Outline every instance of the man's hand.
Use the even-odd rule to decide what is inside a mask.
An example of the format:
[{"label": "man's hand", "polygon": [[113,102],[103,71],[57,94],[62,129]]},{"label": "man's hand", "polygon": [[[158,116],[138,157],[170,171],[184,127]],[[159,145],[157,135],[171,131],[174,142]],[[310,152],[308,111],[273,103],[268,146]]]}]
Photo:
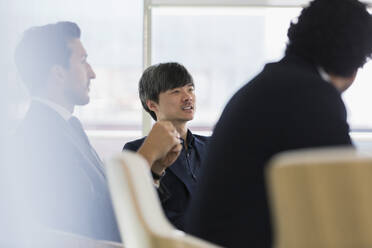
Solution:
[{"label": "man's hand", "polygon": [[167,121],[159,121],[154,124],[152,129],[142,145],[137,152],[140,154],[147,160],[153,172],[159,174],[159,175],[169,166],[176,160],[179,154],[182,149],[182,145],[180,143],[180,136],[176,129],[171,122]]},{"label": "man's hand", "polygon": [[157,174],[160,175],[162,174],[164,170],[174,163],[178,157],[182,149],[182,145],[178,144],[179,145],[174,146],[163,158],[156,160],[153,164],[151,168],[152,171]]}]

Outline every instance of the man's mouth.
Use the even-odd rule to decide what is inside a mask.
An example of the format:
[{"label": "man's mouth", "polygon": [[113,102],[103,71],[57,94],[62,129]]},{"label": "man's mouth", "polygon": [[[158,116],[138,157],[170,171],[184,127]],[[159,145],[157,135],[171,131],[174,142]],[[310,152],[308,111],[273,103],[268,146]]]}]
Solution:
[{"label": "man's mouth", "polygon": [[186,106],[181,108],[184,110],[192,110],[193,108],[193,106]]}]

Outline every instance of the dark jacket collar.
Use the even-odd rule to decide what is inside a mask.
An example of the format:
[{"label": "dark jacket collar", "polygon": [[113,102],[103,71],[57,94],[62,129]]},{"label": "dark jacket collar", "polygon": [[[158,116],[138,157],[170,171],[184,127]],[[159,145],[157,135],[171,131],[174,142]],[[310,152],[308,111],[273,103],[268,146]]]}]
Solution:
[{"label": "dark jacket collar", "polygon": [[292,53],[289,53],[285,55],[279,62],[281,64],[296,65],[294,66],[305,68],[308,70],[312,71],[314,73],[319,74],[318,67],[317,65],[308,60],[302,57]]},{"label": "dark jacket collar", "polygon": [[[188,148],[193,147],[194,145],[194,136],[190,130],[188,128],[186,138],[187,145],[186,143],[187,147]],[[183,142],[185,141],[183,140],[182,140]]]}]

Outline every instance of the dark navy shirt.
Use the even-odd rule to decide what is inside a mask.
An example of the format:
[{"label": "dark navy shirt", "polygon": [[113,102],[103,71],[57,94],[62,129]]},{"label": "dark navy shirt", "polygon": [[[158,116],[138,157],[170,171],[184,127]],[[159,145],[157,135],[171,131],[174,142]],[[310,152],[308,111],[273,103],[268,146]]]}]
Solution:
[{"label": "dark navy shirt", "polygon": [[[158,190],[160,200],[164,211],[171,223],[181,230],[184,230],[184,215],[191,199],[197,189],[197,184],[201,165],[206,153],[206,147],[209,137],[192,134],[190,130],[188,130],[186,139],[187,145],[187,149],[186,149],[184,140],[182,143],[183,148],[178,158],[171,166],[167,168],[165,176],[161,179],[160,186]],[[142,144],[145,138],[144,138],[129,142],[124,146],[123,150],[128,150],[137,151]]]},{"label": "dark navy shirt", "polygon": [[186,146],[183,139],[181,139],[181,143],[183,147],[183,148],[178,159],[180,163],[183,163],[189,176],[190,177],[196,182],[198,177],[198,173],[200,168],[200,163],[201,161],[198,153],[197,152],[197,147],[195,148],[194,140],[194,136],[192,134],[188,129],[186,141]]}]

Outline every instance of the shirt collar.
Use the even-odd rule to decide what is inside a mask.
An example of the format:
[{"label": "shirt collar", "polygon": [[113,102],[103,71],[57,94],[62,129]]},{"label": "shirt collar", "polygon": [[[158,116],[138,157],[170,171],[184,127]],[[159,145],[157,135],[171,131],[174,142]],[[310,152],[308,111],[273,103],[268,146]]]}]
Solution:
[{"label": "shirt collar", "polygon": [[67,121],[71,118],[72,114],[66,109],[60,105],[56,103],[46,99],[37,97],[32,97],[32,101],[36,101],[45,105],[46,105],[58,113],[63,119]]},{"label": "shirt collar", "polygon": [[188,144],[184,144],[184,141],[181,137],[181,142],[185,148],[185,145],[187,145],[187,149],[188,148],[192,147],[194,141],[194,137],[190,130],[188,128],[186,137],[187,143]]},{"label": "shirt collar", "polygon": [[186,139],[187,141],[187,147],[191,147],[193,143],[194,139],[194,137],[190,130],[188,128],[187,133]]},{"label": "shirt collar", "polygon": [[324,81],[331,82],[330,77],[328,73],[326,73],[324,69],[320,67],[317,67],[319,73],[321,77]]}]

